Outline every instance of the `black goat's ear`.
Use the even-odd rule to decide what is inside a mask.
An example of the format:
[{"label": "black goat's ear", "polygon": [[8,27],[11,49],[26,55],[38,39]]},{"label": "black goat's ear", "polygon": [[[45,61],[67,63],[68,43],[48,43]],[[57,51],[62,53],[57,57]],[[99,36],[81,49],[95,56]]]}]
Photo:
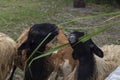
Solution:
[{"label": "black goat's ear", "polygon": [[16,54],[21,55],[22,55],[22,50],[27,48],[27,42],[25,41],[26,42],[22,43],[18,49],[18,53]]},{"label": "black goat's ear", "polygon": [[25,42],[21,44],[21,46],[17,49],[19,50],[23,50],[24,49],[29,48],[28,41],[26,40]]},{"label": "black goat's ear", "polygon": [[90,40],[90,44],[91,42],[90,47],[93,53],[102,58],[104,57],[104,53],[103,52],[100,48],[96,46],[92,40]]}]

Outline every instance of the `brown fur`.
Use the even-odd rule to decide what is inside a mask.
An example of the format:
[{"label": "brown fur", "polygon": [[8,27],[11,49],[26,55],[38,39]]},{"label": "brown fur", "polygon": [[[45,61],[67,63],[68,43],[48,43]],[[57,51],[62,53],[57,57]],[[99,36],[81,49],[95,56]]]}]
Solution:
[{"label": "brown fur", "polygon": [[[77,61],[76,61],[72,58],[72,54],[71,56],[73,50],[72,49],[70,45],[67,46],[57,51],[56,53],[52,54],[51,59],[53,60],[55,68],[49,79],[51,80],[55,80],[62,79],[64,80],[74,69],[77,63]],[[59,45],[59,46],[64,44],[69,42],[68,41],[68,40],[66,36],[65,35],[64,31],[62,29],[61,31],[60,29],[59,34],[57,37],[58,42],[57,45]],[[59,24],[58,27],[58,28],[62,28]]]},{"label": "brown fur", "polygon": [[[77,63],[75,60],[73,60],[71,53],[72,55],[72,49],[70,45],[68,46],[67,46],[63,48],[62,49],[57,51],[57,53],[52,54],[50,57],[50,58],[54,64],[54,70],[52,74],[51,74],[49,79],[52,80],[58,79],[59,77],[63,77],[61,78],[65,79],[65,77],[71,73],[74,69]],[[48,44],[47,43],[46,50],[52,49],[54,46],[52,44],[57,41],[57,46],[61,45],[65,43],[68,43],[68,41],[65,35],[63,30],[60,30],[59,33],[59,35],[52,41]],[[18,56],[16,62],[17,60],[17,66],[19,66],[22,70],[24,69],[24,65],[26,60],[26,52],[24,49],[22,52],[22,56]],[[24,31],[23,32],[19,38],[18,37],[17,44],[17,48],[27,39],[27,35],[28,35],[29,28]],[[65,65],[66,64],[66,60],[69,61],[69,66]],[[58,28],[62,28],[59,24],[58,27]],[[53,76],[54,74],[54,78]],[[71,68],[68,68],[69,67]]]}]

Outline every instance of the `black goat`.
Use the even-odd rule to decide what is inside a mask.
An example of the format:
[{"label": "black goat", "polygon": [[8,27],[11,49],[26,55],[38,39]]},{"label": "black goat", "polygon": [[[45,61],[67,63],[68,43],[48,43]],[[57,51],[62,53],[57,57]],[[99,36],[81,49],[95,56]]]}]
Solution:
[{"label": "black goat", "polygon": [[94,71],[96,67],[95,64],[95,60],[94,56],[93,52],[94,53],[98,56],[102,58],[103,56],[103,52],[95,45],[91,39],[87,40],[89,41],[83,42],[79,42],[79,38],[85,35],[84,34],[83,32],[79,32],[75,31],[75,32],[70,33],[68,36],[69,41],[73,49],[73,51],[72,55],[74,59],[78,59],[80,63],[79,64],[77,68],[77,80],[97,80],[92,78],[94,77],[92,76],[96,76],[94,74],[95,71]]},{"label": "black goat", "polygon": [[[56,25],[54,24],[46,23],[42,23],[44,24],[36,24],[30,28],[30,31],[29,31],[27,40],[18,48],[19,51],[22,50],[26,49],[27,51],[27,59],[36,48],[44,39],[49,33],[51,33],[50,35],[44,42],[36,52],[29,60],[27,63],[25,70],[25,75],[24,80],[47,80],[47,79],[52,71],[53,69],[52,62],[50,62],[51,60],[50,61],[49,56],[44,57],[36,60],[32,63],[30,67],[28,65],[32,59],[42,54],[43,54],[43,53],[45,50],[47,44],[57,35],[58,35],[59,31]],[[49,67],[48,65],[49,63]]]}]

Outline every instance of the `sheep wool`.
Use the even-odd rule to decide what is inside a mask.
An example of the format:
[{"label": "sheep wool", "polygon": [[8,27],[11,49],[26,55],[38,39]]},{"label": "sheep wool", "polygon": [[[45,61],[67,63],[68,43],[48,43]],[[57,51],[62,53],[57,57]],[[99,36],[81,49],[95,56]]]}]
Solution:
[{"label": "sheep wool", "polygon": [[100,58],[96,56],[95,55],[96,63],[96,72],[94,72],[98,75],[96,75],[96,79],[94,80],[103,80],[113,71],[120,65],[120,45],[116,45],[112,44],[113,45],[105,45],[102,47],[101,48],[104,53],[104,58]]},{"label": "sheep wool", "polygon": [[15,41],[6,35],[2,33],[0,33],[0,80],[5,80],[7,76],[10,72],[11,69],[13,65],[14,58],[16,51],[15,45],[16,45]]}]

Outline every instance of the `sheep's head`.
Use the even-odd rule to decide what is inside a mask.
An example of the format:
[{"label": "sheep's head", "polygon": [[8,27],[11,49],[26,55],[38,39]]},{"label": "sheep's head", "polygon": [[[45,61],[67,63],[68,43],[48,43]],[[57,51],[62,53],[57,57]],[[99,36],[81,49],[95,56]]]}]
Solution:
[{"label": "sheep's head", "polygon": [[80,32],[76,31],[75,32],[71,32],[68,36],[68,39],[73,49],[73,53],[72,54],[74,59],[77,59],[84,56],[90,56],[92,54],[93,56],[93,53],[100,57],[103,57],[103,53],[101,49],[97,47],[91,39],[90,39],[85,42],[79,42],[79,38],[83,36],[84,36],[84,32]]},{"label": "sheep's head", "polygon": [[27,40],[23,43],[22,44],[18,49],[18,50],[29,49],[33,50],[43,41],[46,36],[50,33],[50,35],[44,42],[41,46],[40,48],[42,52],[43,51],[44,51],[45,48],[47,43],[49,43],[57,34],[58,36],[59,31],[56,25],[54,24],[47,23],[44,23],[40,24],[36,24],[31,27],[29,31]]}]

